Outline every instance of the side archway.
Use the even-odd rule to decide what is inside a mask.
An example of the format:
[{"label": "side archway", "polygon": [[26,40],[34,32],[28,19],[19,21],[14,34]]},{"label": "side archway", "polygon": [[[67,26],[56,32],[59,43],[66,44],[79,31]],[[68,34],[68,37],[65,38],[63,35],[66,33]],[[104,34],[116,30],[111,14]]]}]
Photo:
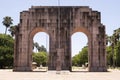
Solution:
[{"label": "side archway", "polygon": [[[71,33],[71,37],[72,37],[73,34],[80,32],[86,35],[88,42],[88,71],[90,68],[90,64],[91,66],[90,62],[91,64],[91,54],[90,50],[91,46],[90,42],[91,38],[91,33],[88,31],[89,30],[84,27],[77,27],[74,29],[73,30]],[[74,45],[73,43],[71,46],[71,48],[73,44]],[[71,39],[72,39],[73,38],[71,38]],[[72,53],[71,52],[71,54],[72,54]],[[72,62],[71,61],[71,63],[72,63]],[[72,68],[72,67],[71,66],[71,68]]]},{"label": "side archway", "polygon": [[[38,28],[40,27],[34,29],[30,32],[29,37],[29,47],[28,45],[29,49],[29,52],[28,50],[29,54],[29,60],[28,60],[30,64],[31,70],[32,68],[32,63],[33,59],[32,61],[33,48],[34,45],[32,44],[34,43],[33,40],[34,36],[38,33],[40,32],[44,32],[48,37],[49,39],[49,35],[48,31],[47,31],[43,28]],[[50,45],[45,45],[48,46]]]}]

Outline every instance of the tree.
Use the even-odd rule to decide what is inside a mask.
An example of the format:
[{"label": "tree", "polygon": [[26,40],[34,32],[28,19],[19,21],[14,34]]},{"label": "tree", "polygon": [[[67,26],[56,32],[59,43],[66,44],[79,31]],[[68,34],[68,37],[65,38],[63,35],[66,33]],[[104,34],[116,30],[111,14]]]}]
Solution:
[{"label": "tree", "polygon": [[46,52],[39,52],[37,53],[33,53],[33,62],[36,62],[37,63],[37,67],[38,66],[42,65],[45,66],[47,65],[47,61],[48,57]]},{"label": "tree", "polygon": [[117,43],[120,39],[120,28],[119,28],[115,30],[114,29],[114,34],[112,35],[115,35],[116,39],[115,37]]},{"label": "tree", "polygon": [[112,58],[113,62],[112,60],[112,66],[115,67],[115,55],[114,50],[116,43],[116,37],[114,33],[112,36],[108,36],[107,39],[107,40],[111,47]]},{"label": "tree", "polygon": [[36,42],[33,44],[36,49],[37,49],[36,51],[36,53],[39,47],[39,44]]},{"label": "tree", "polygon": [[15,26],[10,26],[10,29],[8,30],[11,34],[12,38],[15,34],[16,28],[16,24]]},{"label": "tree", "polygon": [[113,34],[115,37],[115,51],[114,49],[115,55],[115,62],[116,66],[120,66],[120,61],[119,63],[120,59],[120,28],[119,28],[115,30],[114,29],[114,34]]},{"label": "tree", "polygon": [[80,66],[79,63],[80,59],[79,58],[79,54],[76,54],[76,55],[72,57],[72,66]]},{"label": "tree", "polygon": [[116,55],[115,60],[116,58],[115,62],[117,63],[115,63],[117,67],[120,67],[120,41],[118,41],[117,45],[115,47],[115,57]]},{"label": "tree", "polygon": [[12,37],[8,35],[2,34],[0,34],[0,68],[4,68],[8,67],[8,68],[12,66],[13,66],[13,55],[14,51],[13,53],[14,49],[13,50],[14,46],[14,41]]},{"label": "tree", "polygon": [[107,46],[106,48],[107,58],[107,65],[112,66],[113,66],[113,60],[112,47],[111,46]]},{"label": "tree", "polygon": [[114,31],[114,32],[112,36],[113,40],[111,41],[113,41],[112,45],[113,43],[112,47],[113,59],[113,67],[117,66],[116,65],[116,63],[117,55],[116,55],[119,50],[117,51],[115,50],[118,50],[114,48],[119,46],[118,45],[118,44],[120,36],[120,28],[119,28],[115,30]]},{"label": "tree", "polygon": [[[115,29],[113,35],[112,36],[107,36],[107,40],[106,40],[110,45],[109,45],[109,50],[107,51],[109,54],[106,55],[109,56],[111,58],[110,60],[111,62],[109,62],[109,58],[108,58],[108,61],[110,65],[111,65],[112,62],[112,65],[114,67],[116,66],[117,62],[118,55],[120,54],[119,51],[120,48],[119,48],[119,45],[118,42],[120,41],[120,28],[117,29],[116,30]],[[110,52],[110,49],[111,49],[111,52]],[[112,56],[112,58],[110,56]],[[108,48],[107,48],[108,49]],[[119,48],[119,49],[118,48]],[[118,53],[119,53],[119,54]],[[112,61],[111,60],[112,60]]]},{"label": "tree", "polygon": [[78,53],[80,54],[78,54],[74,56],[73,55],[72,61],[72,65],[75,66],[81,66],[86,63],[88,62],[88,47],[86,46],[82,49],[82,51]]},{"label": "tree", "polygon": [[47,52],[46,48],[42,45],[39,47],[38,46],[38,51],[41,52]]},{"label": "tree", "polygon": [[6,27],[5,34],[5,36],[7,32],[7,28],[9,28],[11,24],[14,24],[12,23],[13,19],[11,17],[7,16],[5,17],[4,17],[2,22],[5,27]]},{"label": "tree", "polygon": [[[36,41],[34,44],[34,46],[38,51],[39,52],[47,52],[46,48],[42,45],[40,47],[39,45]],[[37,52],[37,51],[36,50],[36,52]]]},{"label": "tree", "polygon": [[84,47],[80,53],[79,52],[80,58],[80,65],[82,65],[86,63],[88,63],[88,47],[86,47],[88,46]]}]

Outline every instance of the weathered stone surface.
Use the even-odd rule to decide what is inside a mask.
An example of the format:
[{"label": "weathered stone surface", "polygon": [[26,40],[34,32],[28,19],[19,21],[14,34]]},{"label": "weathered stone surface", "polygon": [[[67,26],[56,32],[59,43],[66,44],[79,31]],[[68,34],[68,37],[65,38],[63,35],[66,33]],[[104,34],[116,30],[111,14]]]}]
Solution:
[{"label": "weathered stone surface", "polygon": [[73,33],[77,32],[81,32],[85,33],[88,38],[88,46],[89,52],[88,50],[89,60],[89,71],[107,71],[106,64],[105,42],[105,27],[102,23],[101,25],[101,19],[100,12],[96,11],[94,11],[90,8],[86,6],[40,6],[32,6],[28,11],[24,11],[20,13],[20,22],[17,28],[16,36],[15,40],[14,59],[14,71],[32,71],[32,55],[33,43],[33,39],[34,35],[38,32],[46,32],[49,36],[50,43],[49,44],[50,51],[49,52],[48,69],[51,70],[71,70],[71,37]]}]

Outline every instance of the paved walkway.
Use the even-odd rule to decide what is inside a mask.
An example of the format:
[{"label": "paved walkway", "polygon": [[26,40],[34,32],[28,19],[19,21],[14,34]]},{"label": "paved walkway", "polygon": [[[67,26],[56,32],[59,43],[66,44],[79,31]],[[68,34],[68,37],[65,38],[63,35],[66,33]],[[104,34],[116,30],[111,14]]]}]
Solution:
[{"label": "paved walkway", "polygon": [[120,70],[109,70],[109,72],[81,72],[83,71],[79,72],[74,72],[64,71],[58,72],[54,71],[42,72],[12,72],[12,70],[0,70],[0,80],[120,80]]}]

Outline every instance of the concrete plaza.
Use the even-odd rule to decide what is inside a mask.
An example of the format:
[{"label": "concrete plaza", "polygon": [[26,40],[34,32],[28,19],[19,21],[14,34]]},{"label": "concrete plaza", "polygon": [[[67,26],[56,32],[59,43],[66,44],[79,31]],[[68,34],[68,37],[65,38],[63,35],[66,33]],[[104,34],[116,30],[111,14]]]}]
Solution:
[{"label": "concrete plaza", "polygon": [[0,70],[0,80],[120,80],[120,70],[114,69],[115,70],[110,70],[107,72],[86,72],[88,71],[74,72],[64,71],[58,72],[54,71],[40,72],[35,71],[33,72],[14,72],[11,70]]}]

